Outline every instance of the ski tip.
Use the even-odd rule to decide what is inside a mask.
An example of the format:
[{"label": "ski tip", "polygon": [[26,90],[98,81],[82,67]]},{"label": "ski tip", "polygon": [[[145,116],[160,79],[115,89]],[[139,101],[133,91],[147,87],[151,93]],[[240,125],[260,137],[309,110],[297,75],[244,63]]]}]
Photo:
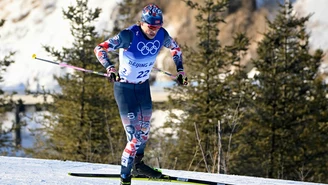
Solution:
[{"label": "ski tip", "polygon": [[33,54],[32,57],[34,59],[36,59],[36,54]]}]

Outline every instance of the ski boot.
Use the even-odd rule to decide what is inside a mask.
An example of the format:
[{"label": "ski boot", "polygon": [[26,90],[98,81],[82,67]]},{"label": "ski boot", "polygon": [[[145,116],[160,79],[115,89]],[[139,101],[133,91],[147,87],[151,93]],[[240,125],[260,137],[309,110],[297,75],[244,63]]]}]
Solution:
[{"label": "ski boot", "polygon": [[151,167],[150,167],[143,162],[142,159],[144,155],[136,155],[135,160],[134,158],[134,163],[132,171],[132,175],[135,176],[146,176],[150,178],[160,178],[162,175],[162,173],[158,170]]},{"label": "ski boot", "polygon": [[124,174],[121,175],[121,180],[120,185],[131,185],[131,175],[128,175],[128,176]]}]

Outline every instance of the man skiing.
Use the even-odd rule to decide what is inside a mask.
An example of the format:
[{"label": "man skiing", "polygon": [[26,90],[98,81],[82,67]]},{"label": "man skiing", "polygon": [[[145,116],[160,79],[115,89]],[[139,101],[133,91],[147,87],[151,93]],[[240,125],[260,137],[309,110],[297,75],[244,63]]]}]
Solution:
[{"label": "man skiing", "polygon": [[[141,21],[120,32],[119,34],[98,45],[94,50],[96,56],[100,63],[106,68],[109,80],[114,83],[114,95],[119,109],[120,115],[127,137],[127,144],[122,154],[121,167],[121,185],[127,185],[131,184],[131,175],[145,175],[149,177],[158,178],[162,175],[160,172],[143,163],[144,150],[149,137],[150,125],[150,121],[152,114],[152,103],[150,91],[149,79],[150,73],[155,63],[156,58],[162,46],[170,49],[174,61],[177,69],[177,81],[179,85],[185,85],[188,83],[184,71],[181,51],[178,45],[170,36],[166,30],[162,27],[163,21],[162,11],[156,4],[149,4],[142,9]],[[109,59],[107,53],[120,48],[119,65],[119,71],[117,71]]]}]

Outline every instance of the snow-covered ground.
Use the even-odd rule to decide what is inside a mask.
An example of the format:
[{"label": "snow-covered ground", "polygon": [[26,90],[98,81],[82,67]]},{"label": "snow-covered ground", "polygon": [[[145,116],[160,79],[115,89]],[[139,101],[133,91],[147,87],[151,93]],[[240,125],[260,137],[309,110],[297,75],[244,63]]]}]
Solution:
[{"label": "snow-covered ground", "polygon": [[[121,167],[117,165],[97,164],[87,163],[67,161],[33,159],[29,158],[7,157],[0,157],[0,185],[68,185],[116,185],[120,182],[117,180],[74,177],[68,176],[68,172],[100,173],[119,173]],[[208,180],[220,183],[224,183],[238,185],[319,185],[319,183],[311,183],[294,181],[280,180],[261,178],[249,177],[233,175],[226,175],[195,172],[178,171],[162,169],[163,173],[181,177]],[[132,181],[132,184],[137,185],[160,185],[158,184],[167,185],[176,185],[176,183],[162,182],[138,181]]]}]

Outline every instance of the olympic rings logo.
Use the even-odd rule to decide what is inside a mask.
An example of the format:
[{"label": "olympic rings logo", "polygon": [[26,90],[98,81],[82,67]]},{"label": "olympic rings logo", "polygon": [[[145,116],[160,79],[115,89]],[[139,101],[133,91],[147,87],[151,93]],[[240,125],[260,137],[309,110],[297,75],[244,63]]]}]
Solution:
[{"label": "olympic rings logo", "polygon": [[159,50],[160,46],[160,42],[157,40],[153,41],[155,42],[148,42],[145,44],[144,42],[140,42],[137,44],[137,48],[142,54],[143,55],[148,55],[149,53],[153,55]]}]

